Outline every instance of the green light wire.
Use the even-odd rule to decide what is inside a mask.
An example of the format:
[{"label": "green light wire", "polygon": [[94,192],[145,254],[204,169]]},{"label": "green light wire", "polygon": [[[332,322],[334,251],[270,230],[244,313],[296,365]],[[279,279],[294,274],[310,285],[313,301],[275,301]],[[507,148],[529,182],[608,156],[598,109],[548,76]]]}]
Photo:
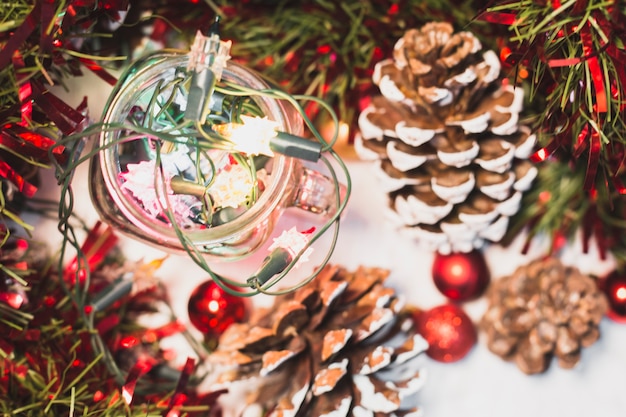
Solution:
[{"label": "green light wire", "polygon": [[[194,245],[174,217],[161,162],[162,144],[167,143],[188,145],[195,148],[196,160],[207,159],[213,173],[212,178],[206,178],[199,168],[196,177],[208,189],[215,180],[215,165],[207,151],[222,150],[228,152],[249,171],[254,184],[256,184],[256,168],[252,157],[239,154],[235,151],[232,143],[216,132],[206,130],[203,125],[180,121],[168,111],[175,98],[175,91],[183,89],[183,79],[179,78],[168,83],[159,83],[145,110],[144,124],[130,123],[96,123],[78,133],[61,138],[49,151],[57,180],[61,187],[58,211],[58,229],[63,236],[58,265],[59,274],[63,276],[65,258],[70,248],[76,255],[75,285],[71,288],[62,278],[61,284],[75,306],[90,335],[96,357],[102,359],[120,385],[124,383],[125,376],[95,327],[95,311],[87,312],[89,304],[89,289],[91,280],[89,268],[81,268],[88,260],[82,249],[74,227],[70,221],[74,213],[73,174],[79,165],[96,157],[100,152],[130,141],[141,140],[147,148],[150,141],[154,141],[155,173],[155,191],[163,212],[187,256],[212,278],[215,283],[225,291],[236,296],[249,297],[259,294],[277,295],[289,293],[311,282],[317,275],[321,267],[291,287],[272,290],[296,265],[305,251],[333,226],[333,231],[330,243],[322,262],[322,267],[329,262],[337,242],[339,231],[339,219],[346,206],[351,190],[351,181],[347,167],[332,147],[338,135],[338,119],[331,107],[317,97],[305,96],[292,96],[279,90],[269,89],[259,91],[221,82],[216,89],[216,94],[224,94],[225,113],[234,121],[239,121],[242,114],[264,116],[253,98],[262,97],[286,101],[294,106],[314,138],[322,144],[322,153],[320,162],[324,164],[335,187],[334,199],[336,210],[310,239],[306,247],[299,252],[285,269],[262,285],[232,279],[215,274],[200,249]],[[329,112],[336,128],[331,141],[327,142],[321,136],[298,101],[314,101]],[[110,141],[103,145],[94,146],[86,152],[81,151],[86,138],[112,133]],[[60,147],[67,148],[73,157],[66,166],[62,166],[53,156],[53,152]],[[212,212],[212,203],[208,195],[201,202],[207,214]],[[332,162],[343,172],[345,182],[343,190]],[[249,204],[254,204],[260,193],[257,184],[252,191]],[[206,353],[205,347],[191,344],[200,358]],[[158,103],[162,92],[170,89],[170,93],[163,102]],[[190,341],[196,340],[185,330],[185,337]],[[161,130],[152,129],[153,124],[160,124]],[[123,135],[115,135],[119,132],[129,132]],[[160,107],[156,114],[152,109]],[[79,272],[84,275],[79,279]]]}]

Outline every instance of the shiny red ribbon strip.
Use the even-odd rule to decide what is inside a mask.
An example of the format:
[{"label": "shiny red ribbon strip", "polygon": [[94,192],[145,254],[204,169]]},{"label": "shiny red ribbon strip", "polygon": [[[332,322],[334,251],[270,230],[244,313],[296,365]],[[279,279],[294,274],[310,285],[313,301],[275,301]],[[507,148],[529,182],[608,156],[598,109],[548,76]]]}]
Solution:
[{"label": "shiny red ribbon strip", "polygon": [[118,80],[104,69],[104,68],[94,61],[85,57],[80,57],[79,59],[82,64],[86,66],[86,67],[97,75],[103,80],[114,87]]},{"label": "shiny red ribbon strip", "polygon": [[601,145],[599,132],[592,128],[591,139],[589,149],[589,153],[583,189],[590,192],[594,187],[594,182],[598,168],[601,150]]},{"label": "shiny red ribbon strip", "polygon": [[96,328],[99,334],[105,334],[117,327],[121,320],[118,314],[113,313],[113,314],[107,316],[103,318],[97,323]]},{"label": "shiny red ribbon strip", "polygon": [[[87,265],[81,265],[80,269],[88,268],[91,272],[103,261],[106,256],[119,240],[112,230],[114,229],[98,220],[95,225],[89,232],[84,242],[81,246],[81,251],[87,261]],[[64,274],[67,279],[71,279],[79,270],[78,260],[76,256],[66,267]]]},{"label": "shiny red ribbon strip", "polygon": [[49,149],[53,147],[52,154],[59,163],[64,163],[66,159],[63,146],[57,146],[55,141],[41,134],[32,131],[21,125],[8,123],[0,127],[0,145],[24,156],[30,157],[37,161],[46,163],[50,162],[49,155]]},{"label": "shiny red ribbon strip", "polygon": [[183,392],[185,390],[193,372],[195,367],[195,360],[192,358],[188,358],[182,370],[181,374],[174,392],[171,398],[167,409],[164,413],[165,416],[170,417],[178,416],[178,413],[175,407],[181,404],[186,397]]},{"label": "shiny red ribbon strip", "polygon": [[590,132],[592,128],[590,127],[589,123],[586,123],[581,130],[578,135],[575,143],[573,149],[573,156],[578,159],[582,154],[588,147],[589,143]]},{"label": "shiny red ribbon strip", "polygon": [[0,177],[4,178],[14,184],[22,194],[29,198],[33,197],[37,190],[37,187],[27,181],[19,174],[7,163],[0,160]]},{"label": "shiny red ribbon strip", "polygon": [[555,137],[544,147],[538,150],[530,156],[530,160],[535,163],[544,161],[547,159],[560,147],[559,138]]},{"label": "shiny red ribbon strip", "polygon": [[598,248],[599,256],[600,260],[606,260],[610,243],[612,237],[610,232],[606,234],[603,230],[603,223],[598,215],[596,206],[594,203],[585,213],[582,224],[582,249],[583,253],[588,253],[589,249],[589,244],[592,237],[595,237]]},{"label": "shiny red ribbon strip", "polygon": [[508,25],[513,25],[516,21],[517,15],[513,13],[493,12],[486,11],[480,14],[477,18],[477,20],[482,20],[487,22]]},{"label": "shiny red ribbon strip", "polygon": [[599,113],[607,113],[607,97],[604,85],[603,73],[594,50],[593,41],[590,24],[588,22],[581,32],[581,37],[583,45],[583,51],[586,58],[586,62],[592,77],[592,81],[595,91],[596,101],[595,99],[596,111]]},{"label": "shiny red ribbon strip", "polygon": [[39,81],[33,79],[32,83],[33,95],[33,99],[40,108],[45,112],[47,116],[64,135],[69,135],[76,132],[86,120],[86,116],[73,108],[53,94],[47,91]]},{"label": "shiny red ribbon strip", "polygon": [[147,366],[142,362],[137,362],[131,369],[128,374],[124,384],[121,389],[122,397],[126,404],[129,405],[131,404],[134,397],[135,389],[138,379],[151,368]]},{"label": "shiny red ribbon strip", "polygon": [[41,5],[40,28],[41,33],[40,38],[40,51],[46,54],[50,54],[53,49],[53,28],[51,25],[55,18],[55,7],[54,0],[40,0]]}]

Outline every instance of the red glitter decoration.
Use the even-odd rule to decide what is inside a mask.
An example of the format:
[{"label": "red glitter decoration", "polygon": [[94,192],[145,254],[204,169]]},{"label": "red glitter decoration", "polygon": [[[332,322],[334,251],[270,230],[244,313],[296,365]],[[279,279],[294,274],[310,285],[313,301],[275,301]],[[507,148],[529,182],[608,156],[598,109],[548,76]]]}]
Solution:
[{"label": "red glitter decoration", "polygon": [[199,285],[191,294],[188,304],[188,312],[191,323],[204,334],[207,339],[217,339],[231,324],[242,321],[246,316],[246,306],[242,298],[228,293],[212,280],[208,280]]},{"label": "red glitter decoration", "polygon": [[444,255],[437,253],[433,262],[432,269],[432,275],[435,285],[443,295],[454,301],[465,301],[479,297],[483,293],[490,281],[490,276],[489,271],[483,256],[480,251],[475,250],[468,253],[455,253]]},{"label": "red glitter decoration", "polygon": [[600,286],[607,297],[610,307],[607,316],[617,322],[626,323],[626,274],[615,271],[600,281]]},{"label": "red glitter decoration", "polygon": [[465,357],[477,341],[477,332],[475,326],[467,314],[458,306],[451,304],[445,304],[426,311],[416,313],[415,318],[416,325],[419,333],[426,339],[429,344],[427,355],[431,358],[437,361],[446,363],[455,362]]},{"label": "red glitter decoration", "polygon": [[4,303],[17,310],[19,309],[29,301],[26,295],[25,288],[19,288],[23,287],[11,279],[7,277],[4,283],[0,280],[0,303]]},{"label": "red glitter decoration", "polygon": [[86,269],[93,272],[104,260],[117,243],[118,239],[110,226],[106,225],[100,221],[97,221],[93,228],[89,231],[87,236],[81,246],[81,250],[84,256],[83,262],[79,268],[79,259],[76,257],[67,265],[64,272],[66,280],[75,284],[77,276],[80,283],[82,283],[86,277]]}]

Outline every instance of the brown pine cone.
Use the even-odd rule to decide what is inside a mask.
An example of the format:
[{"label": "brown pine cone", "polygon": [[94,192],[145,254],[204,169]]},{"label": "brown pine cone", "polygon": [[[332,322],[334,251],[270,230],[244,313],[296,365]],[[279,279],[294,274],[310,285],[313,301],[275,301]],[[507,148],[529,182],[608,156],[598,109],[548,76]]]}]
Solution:
[{"label": "brown pine cone", "polygon": [[231,387],[233,382],[244,381],[255,386],[248,396],[248,404],[260,405],[268,416],[412,416],[420,412],[413,402],[413,394],[421,388],[425,378],[415,360],[428,348],[426,341],[416,332],[409,312],[392,289],[383,286],[389,271],[362,267],[351,273],[340,267],[327,265],[313,282],[294,292],[276,299],[273,307],[255,312],[248,323],[230,326],[220,339],[218,349],[210,355],[209,362],[218,370],[214,388]]},{"label": "brown pine cone", "polygon": [[552,357],[555,355],[561,368],[572,368],[578,363],[582,348],[590,346],[599,338],[598,326],[609,305],[604,295],[598,288],[593,278],[582,274],[577,268],[564,266],[558,259],[546,258],[518,268],[513,274],[493,282],[487,293],[489,306],[480,324],[481,329],[486,333],[488,346],[491,351],[504,359],[514,361],[521,370],[527,374],[543,373],[549,366]]},{"label": "brown pine cone", "polygon": [[507,230],[509,217],[519,210],[522,192],[528,189],[538,171],[528,160],[536,140],[529,128],[518,123],[524,95],[522,88],[506,85],[501,78],[499,57],[492,51],[483,51],[481,43],[469,32],[455,33],[449,23],[429,23],[421,28],[408,30],[395,46],[392,59],[385,59],[376,65],[372,81],[380,88],[381,96],[373,97],[371,103],[359,116],[360,135],[356,139],[355,148],[361,159],[378,161],[380,183],[389,197],[389,215],[402,230],[430,248],[445,253],[453,251],[467,252],[480,247],[486,241],[499,241]]}]

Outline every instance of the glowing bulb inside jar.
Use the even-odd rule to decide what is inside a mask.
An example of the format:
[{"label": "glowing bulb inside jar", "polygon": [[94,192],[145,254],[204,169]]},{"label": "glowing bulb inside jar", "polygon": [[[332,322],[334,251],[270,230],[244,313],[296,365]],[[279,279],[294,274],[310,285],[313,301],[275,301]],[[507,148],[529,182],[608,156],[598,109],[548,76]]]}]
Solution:
[{"label": "glowing bulb inside jar", "polygon": [[213,184],[209,187],[208,191],[211,195],[216,205],[222,207],[231,207],[236,208],[244,204],[248,199],[254,184],[249,171],[238,164],[232,164],[227,166],[217,173]]},{"label": "glowing bulb inside jar", "polygon": [[272,156],[276,153],[309,161],[315,162],[319,160],[322,150],[322,144],[294,134],[279,130],[279,124],[274,121],[259,117],[241,116],[242,124],[233,123],[213,128],[231,142],[232,149],[252,156],[259,155]]},{"label": "glowing bulb inside jar", "polygon": [[234,149],[240,152],[250,155],[260,155],[273,156],[274,154],[270,147],[270,140],[276,136],[279,125],[277,122],[264,118],[241,115],[242,124],[231,124],[228,130],[224,133],[233,144]]}]

